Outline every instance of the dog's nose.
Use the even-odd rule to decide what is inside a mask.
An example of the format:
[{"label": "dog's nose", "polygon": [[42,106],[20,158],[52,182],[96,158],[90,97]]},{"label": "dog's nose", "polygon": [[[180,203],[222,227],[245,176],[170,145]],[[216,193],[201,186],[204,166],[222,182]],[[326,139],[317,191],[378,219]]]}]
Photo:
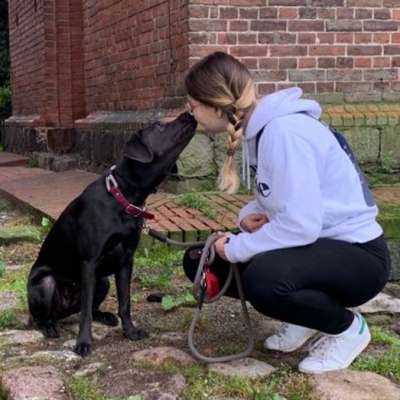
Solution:
[{"label": "dog's nose", "polygon": [[196,120],[193,115],[189,112],[183,112],[179,117],[180,120],[184,122],[188,122],[195,123],[196,121]]}]

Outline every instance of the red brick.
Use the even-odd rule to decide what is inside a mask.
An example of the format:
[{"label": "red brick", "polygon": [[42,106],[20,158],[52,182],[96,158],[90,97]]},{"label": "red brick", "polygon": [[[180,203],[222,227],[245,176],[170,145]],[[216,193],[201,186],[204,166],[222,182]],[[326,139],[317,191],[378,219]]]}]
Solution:
[{"label": "red brick", "polygon": [[390,43],[391,38],[391,34],[388,32],[380,32],[378,33],[374,33],[373,36],[373,42],[378,43]]},{"label": "red brick", "polygon": [[361,44],[370,43],[372,42],[372,34],[370,33],[355,33],[354,35],[355,41],[353,41],[357,44]]},{"label": "red brick", "polygon": [[261,83],[263,84],[258,84],[258,94],[261,95],[262,95],[274,92],[276,89],[275,84],[269,84],[271,83],[265,84],[267,83]]},{"label": "red brick", "polygon": [[297,18],[298,14],[297,9],[295,8],[289,7],[285,7],[283,8],[279,8],[278,11],[278,18],[281,19],[293,19]]},{"label": "red brick", "polygon": [[355,57],[354,60],[354,67],[361,68],[370,68],[372,65],[372,59],[369,57]]},{"label": "red brick", "polygon": [[324,21],[312,20],[310,21],[289,21],[288,24],[288,30],[290,31],[303,32],[314,32],[323,31],[324,29]]},{"label": "red brick", "polygon": [[400,43],[400,32],[396,33],[392,33],[391,38],[392,43]]},{"label": "red brick", "polygon": [[317,64],[317,58],[313,57],[300,57],[299,60],[299,68],[315,68]]},{"label": "red brick", "polygon": [[334,56],[345,55],[345,47],[343,46],[310,46],[309,51],[309,55],[312,56]]},{"label": "red brick", "polygon": [[374,57],[372,67],[375,68],[380,68],[391,67],[391,61],[390,57]]}]

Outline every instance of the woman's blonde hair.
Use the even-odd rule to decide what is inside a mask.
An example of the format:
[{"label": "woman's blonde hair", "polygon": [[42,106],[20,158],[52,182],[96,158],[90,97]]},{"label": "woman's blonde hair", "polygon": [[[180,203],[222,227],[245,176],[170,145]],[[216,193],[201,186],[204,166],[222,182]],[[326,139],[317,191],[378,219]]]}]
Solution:
[{"label": "woman's blonde hair", "polygon": [[240,179],[236,167],[234,159],[234,155],[242,140],[243,136],[243,121],[247,113],[254,104],[256,100],[255,88],[249,70],[240,62],[235,58],[223,52],[215,52],[204,58],[192,66],[185,78],[185,87],[188,94],[194,99],[204,104],[219,110],[222,114],[226,116],[229,122],[227,130],[229,135],[227,155],[218,178],[218,185],[219,189],[228,193],[236,193],[240,185]]}]

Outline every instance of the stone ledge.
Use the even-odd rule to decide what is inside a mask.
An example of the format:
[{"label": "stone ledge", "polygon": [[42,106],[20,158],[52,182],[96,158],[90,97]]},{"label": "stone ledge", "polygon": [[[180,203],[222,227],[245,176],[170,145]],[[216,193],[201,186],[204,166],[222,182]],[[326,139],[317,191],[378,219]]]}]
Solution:
[{"label": "stone ledge", "polygon": [[370,126],[395,126],[400,124],[400,104],[392,104],[388,103],[380,104],[352,104],[330,105],[324,105],[322,119],[326,122],[336,126],[347,127]]}]

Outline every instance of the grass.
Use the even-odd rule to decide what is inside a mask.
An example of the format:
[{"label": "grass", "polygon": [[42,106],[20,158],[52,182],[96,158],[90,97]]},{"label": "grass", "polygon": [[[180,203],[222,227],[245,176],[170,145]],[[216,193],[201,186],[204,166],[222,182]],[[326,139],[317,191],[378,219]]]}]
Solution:
[{"label": "grass", "polygon": [[10,310],[0,312],[0,330],[11,329],[16,329],[21,327],[21,325],[17,318],[17,316],[14,311]]},{"label": "grass", "polygon": [[373,164],[367,164],[362,166],[363,171],[370,186],[375,186],[383,184],[390,184],[399,183],[400,179],[400,169],[394,166],[394,163],[384,162],[379,165],[375,163]]},{"label": "grass", "polygon": [[71,378],[67,383],[68,390],[74,400],[110,400],[110,399],[99,393],[95,385],[92,381],[87,378],[83,377],[77,378]]},{"label": "grass", "polygon": [[364,371],[370,371],[384,376],[390,379],[394,379],[400,383],[400,337],[389,332],[379,327],[371,327],[372,343],[383,347],[383,351],[376,354],[369,354],[363,355],[353,363],[352,368]]},{"label": "grass", "polygon": [[195,192],[181,194],[177,200],[177,203],[182,206],[189,208],[197,209],[198,210],[211,219],[215,218],[217,214],[215,210],[211,207],[207,200],[201,193]]},{"label": "grass", "polygon": [[[297,373],[293,373],[287,366],[283,365],[279,366],[273,374],[266,378],[248,379],[236,377],[230,377],[221,375],[214,372],[209,372],[206,367],[199,365],[187,366],[183,367],[176,363],[172,362],[165,362],[159,368],[162,372],[172,374],[180,373],[184,375],[187,382],[187,386],[181,395],[182,400],[200,400],[207,399],[213,396],[217,398],[229,398],[255,400],[316,400],[312,393],[312,388],[306,376]],[[156,368],[153,366],[148,366],[148,368]]]},{"label": "grass", "polygon": [[20,269],[22,270],[15,271],[11,274],[6,275],[0,279],[0,291],[10,290],[16,292],[20,300],[20,307],[22,310],[26,310],[28,305],[27,306],[27,301],[26,288],[28,271],[26,268]]},{"label": "grass", "polygon": [[400,382],[400,347],[396,346],[386,351],[379,355],[370,355],[364,356],[360,358],[353,364],[353,368],[364,371],[370,371],[385,376],[390,379],[394,379]]},{"label": "grass", "polygon": [[134,258],[134,270],[140,285],[143,288],[154,289],[154,288],[163,289],[170,288],[172,284],[173,278],[177,274],[182,273],[182,267],[181,267],[184,251],[171,248],[162,243],[158,243],[153,245],[150,252],[146,251],[146,249],[139,251]]}]

